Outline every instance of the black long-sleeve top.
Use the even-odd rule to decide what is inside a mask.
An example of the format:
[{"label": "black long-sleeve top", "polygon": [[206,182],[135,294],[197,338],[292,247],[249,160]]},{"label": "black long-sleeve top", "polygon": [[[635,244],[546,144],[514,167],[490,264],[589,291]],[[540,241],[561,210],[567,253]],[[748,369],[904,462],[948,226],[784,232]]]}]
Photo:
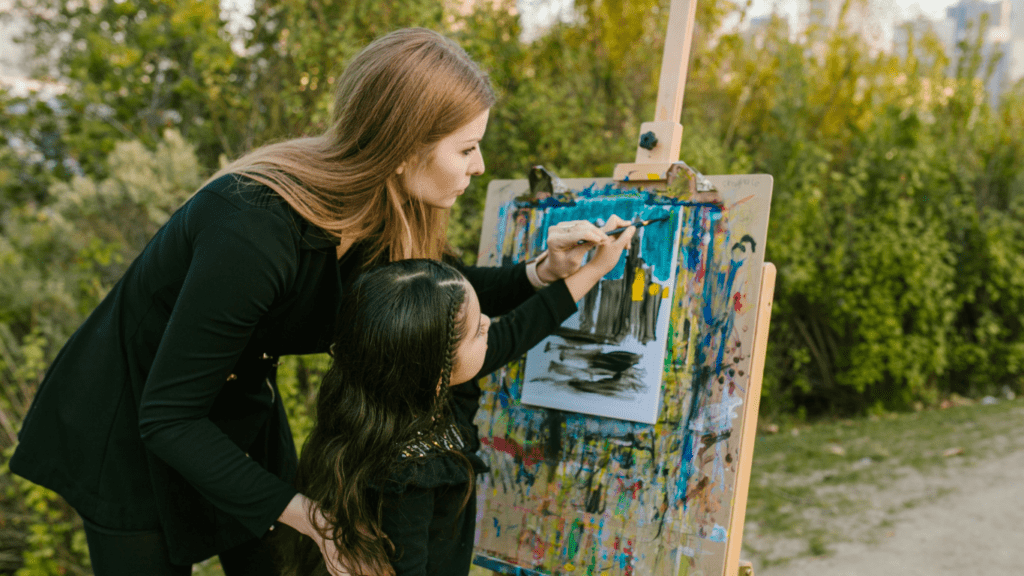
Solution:
[{"label": "black long-sleeve top", "polygon": [[[294,495],[295,447],[276,386],[274,365],[280,355],[326,352],[334,332],[333,322],[346,286],[362,265],[356,249],[338,261],[335,241],[303,219],[269,188],[230,174],[206,185],[169,219],[110,292],[63,347],[42,382],[19,435],[20,443],[10,463],[11,471],[60,493],[78,512],[98,525],[120,529],[163,529],[175,564],[196,562],[266,532]],[[499,316],[534,293],[521,265],[507,268],[467,268],[462,271],[478,293],[484,313]]]},{"label": "black long-sleeve top", "polygon": [[[383,528],[397,552],[391,563],[397,576],[467,576],[470,567],[475,527],[475,500],[472,495],[463,509],[466,492],[473,484],[463,461],[450,453],[439,452],[407,460],[380,490],[383,498]],[[493,323],[488,336],[488,351],[479,377],[494,371],[511,360],[520,357],[550,334],[578,309],[564,281],[560,280],[545,288]],[[479,447],[477,432],[472,421],[478,405],[480,390],[475,379],[454,387],[454,415],[464,446],[462,451],[477,473],[487,468],[474,453]]]}]

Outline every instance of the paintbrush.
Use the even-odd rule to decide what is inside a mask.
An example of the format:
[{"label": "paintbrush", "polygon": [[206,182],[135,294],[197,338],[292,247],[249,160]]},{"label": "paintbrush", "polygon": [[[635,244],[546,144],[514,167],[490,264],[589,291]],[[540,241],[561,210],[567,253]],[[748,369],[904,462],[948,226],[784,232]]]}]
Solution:
[{"label": "paintbrush", "polygon": [[[668,215],[632,223],[626,226],[617,228],[605,233],[609,236],[616,236],[627,230],[630,226],[634,226],[638,228],[653,223],[661,221],[665,221],[669,219]],[[579,240],[576,245],[581,245],[586,243],[589,241],[583,240]]]}]

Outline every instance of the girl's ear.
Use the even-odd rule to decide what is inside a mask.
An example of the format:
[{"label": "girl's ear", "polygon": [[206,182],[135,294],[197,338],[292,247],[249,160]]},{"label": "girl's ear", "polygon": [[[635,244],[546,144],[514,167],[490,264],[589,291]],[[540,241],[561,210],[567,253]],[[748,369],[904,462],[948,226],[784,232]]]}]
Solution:
[{"label": "girl's ear", "polygon": [[406,165],[408,161],[403,161],[395,170],[396,174],[400,174],[399,175],[403,174],[406,169]]}]

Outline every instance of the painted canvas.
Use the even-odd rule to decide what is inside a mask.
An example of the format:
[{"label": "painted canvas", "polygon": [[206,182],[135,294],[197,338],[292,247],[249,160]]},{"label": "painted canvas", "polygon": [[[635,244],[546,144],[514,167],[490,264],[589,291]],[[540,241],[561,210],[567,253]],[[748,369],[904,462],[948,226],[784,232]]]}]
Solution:
[{"label": "painted canvas", "polygon": [[581,302],[579,311],[567,320],[555,333],[529,352],[526,357],[521,403],[653,424],[657,416],[669,321],[669,311],[675,278],[681,212],[679,206],[648,204],[645,194],[609,194],[590,188],[578,192],[572,205],[532,206],[511,200],[499,210],[502,215],[498,251],[503,254],[503,261],[519,262],[546,244],[542,237],[550,227],[569,220],[605,221],[614,214],[627,219],[666,219],[638,228],[628,251],[613,270]]},{"label": "painted canvas", "polygon": [[[737,477],[748,476],[749,452],[740,453],[740,441],[755,423],[760,378],[751,379],[756,321],[771,189],[770,175],[709,177],[723,197],[720,204],[692,203],[638,190],[615,190],[607,180],[564,180],[572,188],[610,205],[622,199],[642,204],[642,210],[671,212],[672,247],[657,253],[671,254],[672,263],[663,263],[641,245],[637,253],[653,271],[650,282],[671,289],[662,293],[668,323],[664,339],[655,338],[664,348],[654,424],[526,404],[524,400],[530,360],[515,362],[479,383],[483,393],[476,421],[482,445],[480,454],[491,468],[478,485],[476,563],[507,573],[695,576],[724,575],[726,553],[734,548],[737,559],[743,514],[733,515],[738,500],[745,502],[745,485],[737,491]],[[546,225],[557,221],[556,210],[525,210],[509,201],[527,190],[525,181],[493,181],[489,191],[480,256],[480,264],[506,263],[535,255],[543,245]],[[559,337],[571,344],[579,332],[595,331],[601,305],[582,301],[580,321]],[[642,341],[636,327],[657,326],[629,318],[629,337]]]}]

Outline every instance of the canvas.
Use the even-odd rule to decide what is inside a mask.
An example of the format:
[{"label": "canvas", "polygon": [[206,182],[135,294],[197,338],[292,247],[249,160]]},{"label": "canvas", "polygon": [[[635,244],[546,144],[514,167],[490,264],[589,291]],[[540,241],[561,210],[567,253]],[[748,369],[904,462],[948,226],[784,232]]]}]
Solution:
[{"label": "canvas", "polygon": [[653,424],[657,418],[669,320],[669,309],[675,281],[682,206],[649,203],[647,193],[622,194],[609,188],[589,188],[576,192],[570,206],[554,202],[539,206],[513,200],[500,207],[499,250],[503,262],[519,262],[545,247],[544,237],[549,227],[577,219],[601,224],[614,214],[631,221],[667,219],[638,228],[628,251],[580,304],[580,310],[526,355],[521,402],[526,404]]}]

